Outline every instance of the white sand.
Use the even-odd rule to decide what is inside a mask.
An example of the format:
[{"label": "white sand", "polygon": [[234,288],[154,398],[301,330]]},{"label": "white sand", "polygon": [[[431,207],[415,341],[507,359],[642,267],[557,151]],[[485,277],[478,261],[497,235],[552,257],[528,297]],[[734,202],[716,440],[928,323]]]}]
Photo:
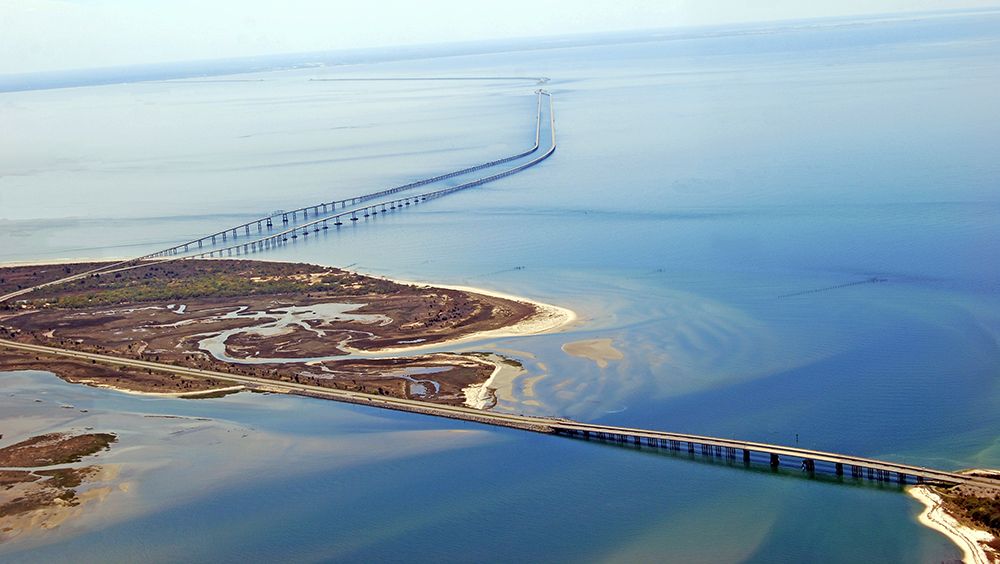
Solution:
[{"label": "white sand", "polygon": [[142,396],[153,397],[175,398],[194,397],[218,393],[241,391],[245,389],[245,385],[235,385],[231,386],[197,391],[181,392],[149,392],[129,389],[95,381],[86,379],[73,380],[72,383],[82,384],[99,388],[112,390],[123,393]]},{"label": "white sand", "polygon": [[961,549],[963,556],[962,561],[967,564],[989,564],[993,562],[987,554],[987,549],[996,557],[1000,557],[995,551],[986,547],[985,543],[991,542],[994,538],[990,533],[963,525],[945,511],[940,497],[928,488],[923,486],[912,486],[906,490],[912,496],[925,505],[925,509],[918,518],[920,523],[942,533]]},{"label": "white sand", "polygon": [[486,381],[477,384],[473,384],[463,389],[466,406],[482,410],[494,408],[503,399],[513,397],[513,381],[525,372],[523,368],[505,361],[503,357],[491,354],[484,358],[476,358],[476,360],[493,366],[494,370]]},{"label": "white sand", "polygon": [[100,263],[109,262],[113,263],[128,260],[130,259],[126,257],[102,257],[98,258],[90,257],[86,258],[65,258],[43,259],[27,261],[18,261],[0,262],[0,268],[31,266],[55,266],[67,264],[84,263]]},{"label": "white sand", "polygon": [[591,339],[566,343],[561,347],[564,352],[570,355],[588,359],[596,363],[600,369],[607,368],[610,361],[620,361],[624,359],[623,353],[614,347],[612,339]]},{"label": "white sand", "polygon": [[366,351],[344,348],[353,357],[376,356],[386,352],[399,353],[409,353],[437,349],[441,347],[481,340],[534,335],[564,330],[578,318],[576,313],[570,309],[492,290],[468,286],[418,282],[386,277],[378,277],[396,283],[428,288],[448,289],[495,297],[530,305],[536,308],[537,313],[511,326],[468,334],[464,336],[425,345],[417,345],[401,347],[388,347]]},{"label": "white sand", "polygon": [[[423,351],[467,342],[510,337],[517,337],[549,333],[564,329],[577,320],[578,316],[573,310],[493,290],[469,286],[419,282],[361,273],[361,274],[382,279],[401,284],[406,284],[421,287],[448,289],[495,297],[530,305],[535,307],[537,313],[511,326],[485,331],[478,332],[456,338],[425,345],[417,345],[398,347],[389,347],[365,351],[344,347],[344,351],[355,357],[377,356],[387,352],[396,353],[407,353]],[[0,264],[0,266],[19,266],[32,265],[37,266],[54,265],[62,263],[100,261],[112,261],[118,259],[51,259],[40,261]]]}]

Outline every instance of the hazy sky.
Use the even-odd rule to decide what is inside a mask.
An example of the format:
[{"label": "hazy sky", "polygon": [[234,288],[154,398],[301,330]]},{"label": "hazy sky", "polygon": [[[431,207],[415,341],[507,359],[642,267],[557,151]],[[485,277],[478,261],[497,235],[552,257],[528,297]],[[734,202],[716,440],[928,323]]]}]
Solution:
[{"label": "hazy sky", "polygon": [[0,73],[11,73],[293,52],[562,34],[860,14],[985,7],[998,5],[1000,0],[637,0],[592,1],[584,0],[199,0],[0,0]]}]

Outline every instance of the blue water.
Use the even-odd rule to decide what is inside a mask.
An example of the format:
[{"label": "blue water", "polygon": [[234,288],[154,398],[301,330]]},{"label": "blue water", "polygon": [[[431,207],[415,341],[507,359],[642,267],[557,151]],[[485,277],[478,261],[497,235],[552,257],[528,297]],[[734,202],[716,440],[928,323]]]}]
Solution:
[{"label": "blue water", "polygon": [[[1000,14],[984,13],[870,22],[810,22],[789,27],[716,30],[533,50],[245,74],[256,82],[154,82],[0,94],[0,110],[24,140],[0,139],[0,260],[134,255],[272,209],[365,192],[516,152],[532,143],[535,84],[529,80],[394,82],[316,82],[308,78],[399,76],[547,76],[554,96],[560,149],[542,165],[496,183],[257,256],[338,265],[387,276],[487,287],[571,307],[582,320],[565,333],[473,343],[461,349],[500,351],[524,362],[527,372],[501,400],[500,409],[829,449],[945,468],[1000,466],[1000,198],[1000,114],[993,99],[1000,82]],[[251,470],[213,482],[186,465],[151,470],[122,504],[143,508],[126,521],[106,520],[29,549],[0,548],[14,560],[239,560],[632,561],[943,561],[960,554],[945,538],[915,523],[920,505],[891,488],[846,486],[583,443],[297,398],[240,395],[206,401],[147,400],[87,390],[96,410],[196,414],[286,438],[273,458],[234,454],[229,464]],[[369,445],[394,444],[395,433],[415,430],[475,432],[451,448],[431,448],[441,437],[399,442],[430,449],[365,456]],[[561,352],[565,342],[608,337],[625,358],[606,367]],[[304,446],[312,441],[349,441],[338,456],[319,456]],[[191,459],[223,465],[194,445]],[[71,395],[75,388],[47,380],[44,385]]]}]

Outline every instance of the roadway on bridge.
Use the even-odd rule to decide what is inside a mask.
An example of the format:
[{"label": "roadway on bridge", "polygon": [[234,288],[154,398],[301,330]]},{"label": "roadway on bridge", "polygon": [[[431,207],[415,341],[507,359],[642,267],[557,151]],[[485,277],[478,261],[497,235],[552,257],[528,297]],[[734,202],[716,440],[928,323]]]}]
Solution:
[{"label": "roadway on bridge", "polygon": [[[556,137],[552,98],[550,93],[541,89],[536,92],[536,123],[533,146],[516,154],[435,176],[415,181],[399,186],[345,199],[308,205],[291,211],[278,212],[230,227],[214,233],[138,257],[110,263],[87,271],[19,290],[0,296],[0,303],[32,292],[42,288],[75,281],[97,274],[108,274],[188,258],[202,258],[219,253],[236,251],[253,246],[254,251],[270,248],[269,243],[281,242],[301,228],[315,226],[322,223],[351,215],[356,212],[378,206],[390,206],[418,198],[425,200],[439,197],[497,180],[526,169],[548,158],[556,149]],[[551,135],[551,146],[543,155],[509,169],[451,187],[413,196],[355,207],[345,211],[347,203],[356,204],[490,168],[518,160],[536,152],[540,145],[542,105],[542,96],[549,98],[549,120]],[[234,245],[192,255],[177,255],[178,252],[186,252],[187,248],[202,242],[212,241],[212,245],[225,234],[234,233],[234,239],[241,229],[249,236],[251,226],[269,224],[279,217],[291,215],[294,220],[300,212],[307,219],[309,210],[313,210],[316,215],[330,207],[334,212],[339,204],[343,210],[339,213],[331,213],[312,221]]]},{"label": "roadway on bridge", "polygon": [[[22,351],[80,359],[115,366],[131,367],[197,377],[211,378],[234,382],[254,389],[303,394],[339,401],[541,432],[578,436],[611,437],[620,442],[624,438],[639,446],[644,439],[649,446],[667,441],[745,451],[747,456],[753,452],[814,462],[818,461],[839,465],[847,465],[951,484],[967,484],[1000,489],[1000,480],[849,455],[733,439],[591,424],[564,419],[519,415],[374,395],[277,380],[176,366],[141,360],[0,340],[0,346]],[[493,181],[519,172],[544,160],[556,150],[556,137],[551,95],[540,90],[534,147],[516,155],[353,199],[377,197],[512,161],[535,152],[539,145],[541,110],[541,96],[550,96],[551,147],[540,156],[507,170],[455,186],[404,198],[367,205],[363,209],[405,201],[438,197]],[[84,278],[98,272],[114,272],[168,261],[193,258],[189,256],[170,257],[158,260],[148,260],[171,250],[182,248],[183,244],[153,254],[108,265],[96,269],[0,296],[0,303],[40,288]],[[277,240],[300,229],[316,226],[332,218],[343,217],[357,210],[330,215],[259,239],[255,244],[268,240]],[[237,226],[244,228],[266,218]],[[308,206],[295,211],[315,209],[319,206]]]},{"label": "roadway on bridge", "polygon": [[799,459],[855,466],[910,476],[927,481],[951,484],[967,484],[1000,490],[1000,480],[863,457],[771,444],[714,437],[586,423],[560,418],[520,415],[369,394],[264,378],[183,367],[153,362],[23,343],[0,339],[0,346],[22,351],[98,362],[106,365],[130,367],[233,382],[256,390],[308,395],[338,401],[454,419],[544,433],[592,433],[596,439],[599,433],[633,439],[637,445],[643,439],[669,440],[695,445],[717,446]]}]

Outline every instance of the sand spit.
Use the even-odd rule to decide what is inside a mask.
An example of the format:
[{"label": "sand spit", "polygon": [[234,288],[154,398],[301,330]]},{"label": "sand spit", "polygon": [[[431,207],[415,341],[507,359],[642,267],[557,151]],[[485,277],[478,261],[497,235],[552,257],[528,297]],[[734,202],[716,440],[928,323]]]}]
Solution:
[{"label": "sand spit", "polygon": [[918,518],[920,523],[945,535],[962,550],[963,556],[962,561],[966,564],[990,564],[1000,561],[1000,554],[985,545],[995,539],[990,533],[963,525],[944,510],[941,497],[925,486],[911,486],[907,492],[926,506]]},{"label": "sand spit", "polygon": [[524,373],[524,369],[519,365],[506,360],[500,355],[490,354],[478,360],[494,367],[493,371],[488,379],[482,383],[474,384],[463,389],[465,396],[464,406],[482,410],[490,409],[496,406],[500,398],[498,392],[503,390],[505,396],[511,396],[510,390],[516,377]]},{"label": "sand spit", "polygon": [[557,332],[565,329],[578,319],[577,313],[570,309],[492,290],[469,286],[419,282],[367,274],[370,276],[397,283],[425,288],[447,289],[504,299],[532,306],[537,311],[534,315],[511,326],[477,332],[456,338],[425,345],[417,345],[401,347],[388,347],[364,351],[346,347],[342,348],[353,357],[368,357],[381,355],[385,353],[405,354],[489,339],[526,336]]},{"label": "sand spit", "polygon": [[84,379],[72,381],[73,382],[93,387],[112,390],[133,395],[152,397],[175,398],[196,398],[204,396],[213,396],[217,394],[225,394],[239,392],[247,388],[242,384],[225,387],[184,392],[151,392],[135,390]]},{"label": "sand spit", "polygon": [[607,368],[610,361],[620,361],[624,359],[623,353],[614,347],[612,339],[599,339],[583,340],[566,343],[561,347],[564,352],[572,356],[585,358],[593,361],[601,368]]}]

